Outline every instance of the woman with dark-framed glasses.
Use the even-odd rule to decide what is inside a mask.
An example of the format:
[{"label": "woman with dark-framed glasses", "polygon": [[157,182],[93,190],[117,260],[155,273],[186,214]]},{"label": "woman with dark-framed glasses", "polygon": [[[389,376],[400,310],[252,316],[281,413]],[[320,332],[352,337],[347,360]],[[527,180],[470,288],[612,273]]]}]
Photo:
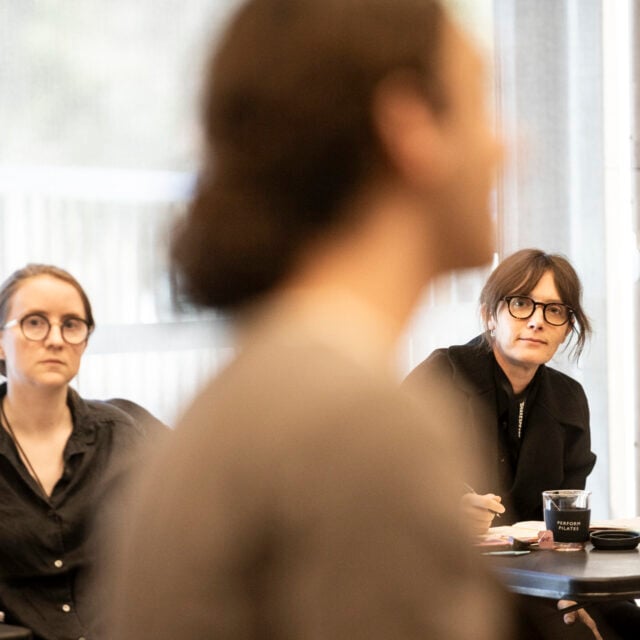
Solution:
[{"label": "woman with dark-framed glasses", "polygon": [[435,378],[444,378],[450,393],[448,400],[460,411],[459,422],[464,434],[489,462],[487,477],[467,480],[477,493],[466,492],[463,498],[464,510],[473,529],[482,533],[490,526],[496,513],[500,514],[500,524],[543,519],[541,492],[548,488],[583,488],[596,460],[590,446],[589,407],[581,383],[547,365],[562,344],[571,348],[571,355],[578,360],[592,329],[581,303],[582,286],[574,269],[564,256],[526,248],[509,256],[491,273],[480,295],[480,309],[484,332],[466,344],[436,350],[409,375],[407,384],[426,388]]},{"label": "woman with dark-framed glasses", "polygon": [[70,273],[53,266],[31,264],[13,273],[0,287],[0,371],[7,380],[0,387],[0,607],[5,622],[30,627],[35,639],[92,638],[96,612],[90,576],[95,552],[91,522],[106,504],[107,497],[121,484],[133,460],[133,452],[151,429],[160,429],[160,423],[139,406],[124,400],[104,402],[84,400],[69,384],[78,372],[94,323],[90,302],[83,288]]},{"label": "woman with dark-framed glasses", "polygon": [[[582,386],[574,379],[547,365],[561,345],[571,346],[571,356],[578,359],[591,332],[590,322],[582,307],[582,286],[577,274],[565,257],[535,249],[522,249],[503,260],[490,275],[480,295],[480,311],[484,332],[466,344],[436,350],[410,373],[404,385],[422,394],[437,387],[439,400],[455,413],[450,426],[460,429],[474,451],[487,462],[483,477],[460,479],[463,514],[474,532],[485,533],[499,513],[499,524],[543,519],[541,494],[544,489],[583,489],[597,457],[591,452],[588,402]],[[561,616],[558,610],[576,603],[520,596],[516,599],[521,625],[517,636],[522,640],[568,638],[637,638],[636,607],[625,602],[610,606],[598,606]],[[567,627],[579,619],[583,624]]]}]

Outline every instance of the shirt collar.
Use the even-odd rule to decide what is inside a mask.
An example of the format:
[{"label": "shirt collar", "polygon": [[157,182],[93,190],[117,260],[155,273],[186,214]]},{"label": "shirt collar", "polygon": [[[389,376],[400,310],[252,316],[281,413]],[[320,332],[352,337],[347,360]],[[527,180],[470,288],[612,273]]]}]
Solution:
[{"label": "shirt collar", "polygon": [[[92,412],[87,404],[73,388],[69,387],[67,395],[67,403],[71,412],[73,424],[73,430],[69,438],[65,451],[65,455],[80,452],[84,450],[95,442],[96,430],[104,419]],[[6,455],[10,450],[12,439],[3,427],[0,431],[0,453]],[[0,384],[0,403],[4,400],[7,390],[7,382]]]}]

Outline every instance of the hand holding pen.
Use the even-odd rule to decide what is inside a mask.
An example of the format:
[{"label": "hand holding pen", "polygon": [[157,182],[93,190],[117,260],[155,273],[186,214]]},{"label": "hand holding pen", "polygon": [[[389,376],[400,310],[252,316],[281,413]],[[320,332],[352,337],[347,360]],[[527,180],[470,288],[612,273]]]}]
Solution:
[{"label": "hand holding pen", "polygon": [[462,498],[462,505],[464,514],[469,522],[473,531],[479,534],[484,534],[492,524],[494,517],[500,517],[500,514],[505,512],[505,508],[501,502],[501,497],[494,494],[486,494],[480,495],[469,485],[465,482],[465,487],[467,491]]}]

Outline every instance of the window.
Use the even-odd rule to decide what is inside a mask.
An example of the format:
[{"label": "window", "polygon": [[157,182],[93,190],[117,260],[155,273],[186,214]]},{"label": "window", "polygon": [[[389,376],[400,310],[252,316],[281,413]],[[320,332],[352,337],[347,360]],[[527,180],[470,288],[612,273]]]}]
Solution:
[{"label": "window", "polygon": [[231,343],[224,325],[212,314],[179,313],[173,308],[167,266],[168,233],[177,214],[181,212],[192,189],[197,149],[197,94],[205,44],[232,2],[153,0],[107,3],[100,0],[23,0],[0,5],[0,53],[2,57],[3,91],[0,95],[0,115],[5,133],[0,150],[0,275],[2,279],[28,262],[52,263],[69,270],[86,289],[94,307],[97,325],[76,383],[83,396],[102,398],[121,396],[137,401],[170,424],[197,386],[228,357]]},{"label": "window", "polygon": [[[225,323],[213,313],[180,312],[174,308],[167,268],[167,241],[172,222],[183,209],[191,191],[198,150],[197,95],[206,44],[236,0],[138,0],[134,2],[105,2],[101,0],[23,0],[0,4],[0,54],[3,59],[0,116],[5,134],[0,150],[0,277],[30,261],[50,262],[70,270],[86,288],[93,303],[98,325],[76,384],[84,396],[103,398],[121,395],[139,402],[170,424],[199,385],[231,355],[233,343]],[[637,510],[636,311],[637,247],[633,207],[635,199],[631,140],[636,136],[632,105],[638,101],[631,90],[636,34],[631,30],[637,9],[630,0],[448,0],[492,60],[496,124],[510,140],[508,163],[496,191],[497,259],[527,245],[565,254],[577,268],[585,287],[585,305],[595,325],[595,338],[577,368],[561,357],[554,364],[583,382],[591,404],[593,448],[600,458],[591,479],[595,517],[625,516]],[[403,374],[437,347],[466,341],[480,331],[476,300],[490,267],[444,277],[430,287],[401,347],[400,369]]]}]

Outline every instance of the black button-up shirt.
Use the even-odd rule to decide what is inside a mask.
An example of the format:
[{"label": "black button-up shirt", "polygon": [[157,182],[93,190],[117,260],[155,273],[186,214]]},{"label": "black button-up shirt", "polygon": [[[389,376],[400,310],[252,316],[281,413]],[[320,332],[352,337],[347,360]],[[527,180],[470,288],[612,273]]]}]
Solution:
[{"label": "black button-up shirt", "polygon": [[[92,638],[92,618],[97,614],[88,587],[93,560],[91,522],[100,509],[111,486],[120,480],[128,465],[126,461],[144,436],[146,427],[160,424],[141,408],[132,403],[117,401],[103,402],[83,400],[70,388],[68,398],[73,420],[73,429],[63,453],[64,470],[49,499],[45,497],[21,460],[14,443],[5,429],[0,428],[0,611],[5,612],[7,623],[30,627],[36,640],[75,640]],[[0,387],[0,403],[6,392],[6,384]],[[141,425],[140,418],[148,417],[149,421]]]},{"label": "black button-up shirt", "polygon": [[[535,402],[540,375],[543,370],[539,367],[532,380],[522,393],[517,395],[513,393],[512,386],[506,375],[493,357],[493,367],[497,398],[497,412],[499,459],[499,476],[501,480],[500,486],[512,487],[517,470],[521,446],[529,409]],[[521,413],[520,404],[524,402]]]}]

